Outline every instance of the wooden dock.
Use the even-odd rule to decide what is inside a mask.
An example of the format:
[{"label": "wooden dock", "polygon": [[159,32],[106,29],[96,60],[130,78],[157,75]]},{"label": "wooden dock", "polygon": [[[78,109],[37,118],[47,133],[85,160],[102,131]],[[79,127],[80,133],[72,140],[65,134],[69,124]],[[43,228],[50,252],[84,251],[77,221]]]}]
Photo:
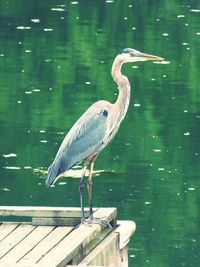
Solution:
[{"label": "wooden dock", "polygon": [[112,227],[107,226],[103,226],[98,223],[90,224],[80,224],[80,209],[76,208],[48,207],[20,207],[0,206],[0,267],[54,267],[77,266],[107,266],[124,267],[128,266],[128,259],[127,248],[129,240],[135,229],[135,223],[131,221],[117,221],[117,212],[116,208],[95,208],[94,217],[103,219],[109,223]]}]

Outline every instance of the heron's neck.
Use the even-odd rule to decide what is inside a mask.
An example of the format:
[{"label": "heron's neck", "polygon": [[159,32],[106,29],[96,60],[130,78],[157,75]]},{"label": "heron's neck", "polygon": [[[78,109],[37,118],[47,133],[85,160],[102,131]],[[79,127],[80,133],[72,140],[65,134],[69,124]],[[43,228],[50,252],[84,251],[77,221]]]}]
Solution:
[{"label": "heron's neck", "polygon": [[122,112],[121,116],[124,117],[127,111],[129,105],[130,99],[130,84],[128,78],[121,73],[121,69],[123,62],[119,59],[121,58],[116,57],[113,63],[112,67],[112,71],[111,71],[113,79],[116,83],[118,85],[119,93],[118,97],[115,103],[115,105],[119,106],[119,110]]}]

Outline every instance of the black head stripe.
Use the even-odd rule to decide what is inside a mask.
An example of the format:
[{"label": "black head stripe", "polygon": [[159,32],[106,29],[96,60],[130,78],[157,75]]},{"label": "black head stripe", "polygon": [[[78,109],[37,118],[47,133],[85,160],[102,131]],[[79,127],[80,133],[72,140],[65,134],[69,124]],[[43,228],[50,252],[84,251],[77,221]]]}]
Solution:
[{"label": "black head stripe", "polygon": [[121,51],[121,54],[126,54],[130,53],[130,49],[128,48],[124,49]]}]

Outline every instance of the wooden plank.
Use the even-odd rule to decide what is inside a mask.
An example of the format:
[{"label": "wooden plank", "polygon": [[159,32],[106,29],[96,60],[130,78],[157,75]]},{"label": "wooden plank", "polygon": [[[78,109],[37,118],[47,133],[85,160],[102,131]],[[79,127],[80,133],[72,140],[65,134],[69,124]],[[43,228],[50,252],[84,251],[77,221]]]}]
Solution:
[{"label": "wooden plank", "polygon": [[34,217],[33,219],[32,217],[32,225],[39,226],[48,226],[46,225],[53,226],[78,226],[76,225],[80,224],[81,220],[80,218],[51,218],[46,217],[42,218],[38,217]]},{"label": "wooden plank", "polygon": [[99,244],[105,239],[105,237],[109,235],[112,231],[113,230],[109,227],[104,227],[102,230],[92,237],[91,242],[89,242],[84,246],[80,246],[80,248],[72,259],[71,258],[70,264],[75,265],[76,265],[86,256]]},{"label": "wooden plank", "polygon": [[115,232],[119,233],[119,238],[120,236],[119,243],[119,248],[120,250],[125,247],[126,247],[131,237],[135,231],[136,230],[136,226],[135,222],[131,221],[117,221],[118,226],[115,230]]},{"label": "wooden plank", "polygon": [[44,257],[38,262],[41,266],[53,266],[65,266],[72,258],[78,254],[79,254],[80,249],[84,247],[83,243],[90,242],[94,236],[98,233],[101,227],[98,225],[92,225],[91,227],[86,225],[82,225],[77,229],[76,229],[69,235],[65,238],[52,250]]},{"label": "wooden plank", "polygon": [[[84,265],[80,264],[82,265],[66,265],[66,267],[73,267],[77,266],[82,267],[86,267],[85,263]],[[107,266],[101,266],[103,265],[99,266],[101,265],[96,266],[98,265],[93,266],[95,265],[91,265],[88,267],[114,267],[109,265],[110,266],[105,265]],[[116,265],[115,267],[117,267]],[[118,265],[118,267],[119,267],[119,266]]]},{"label": "wooden plank", "polygon": [[1,259],[1,262],[4,263],[13,263],[17,262],[25,255],[30,251],[46,236],[55,228],[51,226],[45,226],[47,227],[42,226],[38,226],[28,235],[16,246]]},{"label": "wooden plank", "polygon": [[[49,266],[40,266],[36,264],[32,265],[22,265],[18,263],[14,263],[16,264],[4,264],[0,266],[3,267],[51,267]],[[76,267],[73,265],[66,265],[66,267]],[[104,266],[88,266],[91,267],[106,267]],[[84,265],[80,265],[80,267],[87,267]],[[111,266],[105,266],[108,267],[113,267]]]},{"label": "wooden plank", "polygon": [[85,266],[98,265],[109,266],[107,265],[114,266],[128,266],[128,264],[127,245],[132,235],[135,231],[136,230],[136,226],[134,222],[132,221],[117,221],[117,223],[118,227],[101,242],[89,255],[84,258],[78,266],[85,265]]},{"label": "wooden plank", "polygon": [[66,236],[74,229],[71,227],[56,227],[53,231],[48,234],[42,241],[27,254],[18,262],[21,264],[25,264],[25,265],[29,264],[33,264],[36,263],[45,255],[54,247]]},{"label": "wooden plank", "polygon": [[94,248],[89,255],[82,260],[78,266],[90,266],[92,265],[97,266],[101,265],[104,266],[121,266],[121,261],[119,255],[118,245],[119,239],[119,234],[115,232],[111,232],[96,248]]},{"label": "wooden plank", "polygon": [[12,224],[16,225],[14,224],[23,225],[32,225],[32,222],[30,221],[25,221],[27,222],[23,221],[3,221],[3,224],[8,225],[14,225]]},{"label": "wooden plank", "polygon": [[115,228],[117,219],[117,209],[115,208],[100,208],[94,212],[94,221],[95,219],[96,218],[102,220],[106,222],[106,221],[110,223],[113,228]]},{"label": "wooden plank", "polygon": [[[81,224],[78,228],[72,231],[72,233],[65,238],[52,250],[44,257],[38,262],[42,266],[51,266],[62,267],[69,263],[73,257],[78,256],[80,261],[82,260],[86,253],[85,249],[89,243],[90,244],[90,250],[87,251],[88,254],[94,247],[91,241],[99,234],[102,229],[102,226],[98,224],[94,224],[90,225]],[[105,220],[112,221],[116,216],[116,208],[101,208],[95,212],[94,216]],[[63,252],[67,251],[67,254]],[[96,243],[93,244],[96,245]]]},{"label": "wooden plank", "polygon": [[19,225],[19,227],[18,227],[5,238],[0,242],[0,258],[1,258],[13,248],[17,244],[31,232],[36,227],[29,225]]},{"label": "wooden plank", "polygon": [[2,240],[8,235],[16,228],[17,228],[19,224],[18,223],[12,224],[8,224],[2,223],[0,226],[0,241]]},{"label": "wooden plank", "polygon": [[18,263],[2,263],[0,266],[3,267],[41,267],[43,266],[39,266],[35,264],[34,265],[30,264],[32,265],[22,265]]},{"label": "wooden plank", "polygon": [[[43,207],[37,206],[39,207],[33,206],[0,206],[0,216],[14,216],[33,217],[80,217],[80,208],[76,208],[56,207]],[[88,208],[85,209],[86,215],[87,216],[89,216],[89,212]],[[97,210],[96,208],[93,210]]]}]

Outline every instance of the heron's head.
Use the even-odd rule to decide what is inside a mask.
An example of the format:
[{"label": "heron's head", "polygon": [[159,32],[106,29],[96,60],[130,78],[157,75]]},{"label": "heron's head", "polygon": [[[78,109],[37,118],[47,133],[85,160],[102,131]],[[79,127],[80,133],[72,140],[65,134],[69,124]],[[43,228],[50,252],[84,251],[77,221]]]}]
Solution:
[{"label": "heron's head", "polygon": [[123,49],[122,51],[119,55],[123,63],[130,62],[144,61],[151,60],[155,61],[156,60],[163,60],[163,58],[156,56],[144,53],[141,52],[131,48],[125,48],[127,49]]}]

